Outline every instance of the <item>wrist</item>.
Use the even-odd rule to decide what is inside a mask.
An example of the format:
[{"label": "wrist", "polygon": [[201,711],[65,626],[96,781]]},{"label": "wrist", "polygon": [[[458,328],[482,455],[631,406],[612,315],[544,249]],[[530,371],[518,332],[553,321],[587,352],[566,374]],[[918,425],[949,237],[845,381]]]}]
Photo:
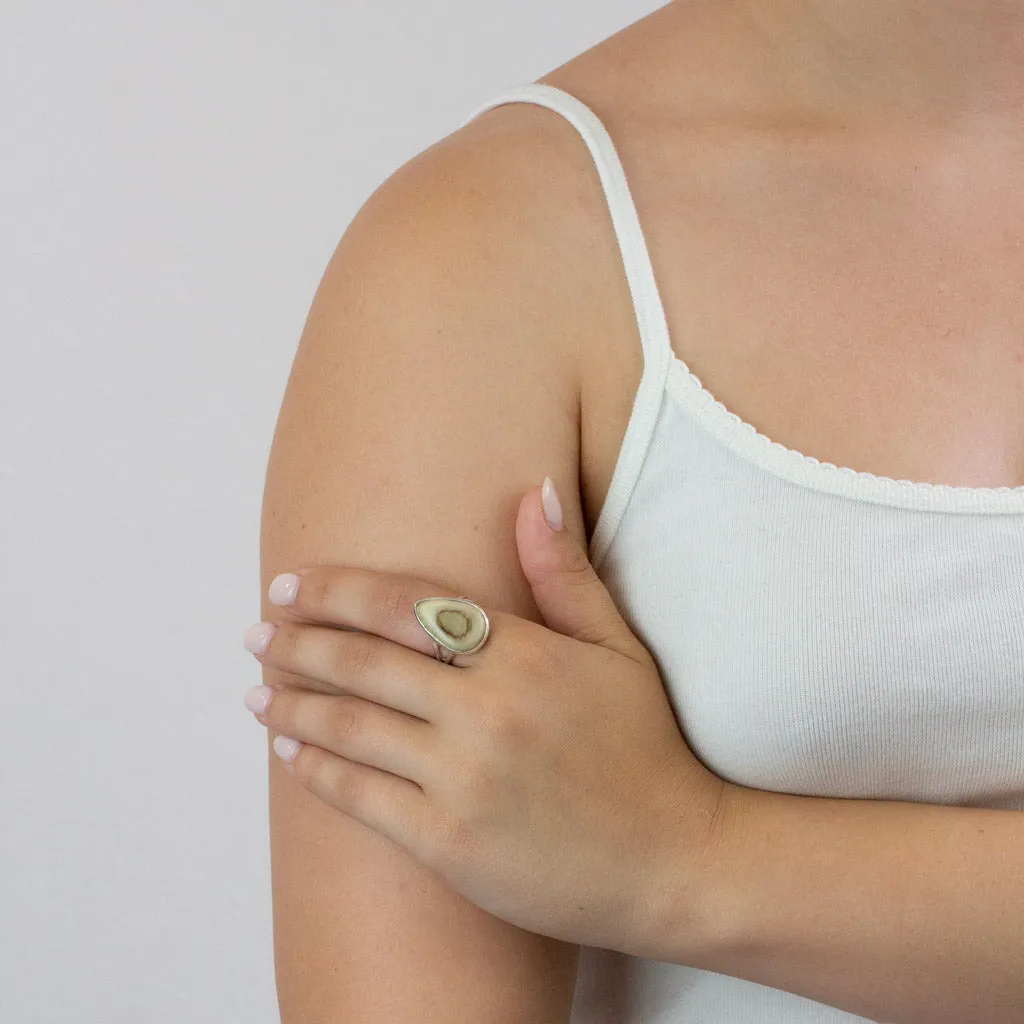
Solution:
[{"label": "wrist", "polygon": [[[715,811],[710,817],[704,842],[694,850],[693,834],[670,837],[664,859],[654,922],[649,935],[648,951],[640,954],[649,958],[701,969],[722,971],[736,940],[739,925],[736,916],[739,905],[734,889],[736,879],[742,876],[738,859],[749,820],[756,812],[762,792],[720,780]],[[681,855],[680,846],[689,852]]]}]

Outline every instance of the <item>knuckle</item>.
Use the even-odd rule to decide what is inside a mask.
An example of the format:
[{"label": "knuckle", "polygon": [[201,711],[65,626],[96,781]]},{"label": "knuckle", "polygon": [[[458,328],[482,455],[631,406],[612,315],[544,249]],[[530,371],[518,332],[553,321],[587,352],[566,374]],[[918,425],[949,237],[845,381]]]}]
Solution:
[{"label": "knuckle", "polygon": [[590,590],[601,582],[591,562],[581,552],[577,552],[578,560],[576,564],[563,578],[563,582],[572,587],[582,588]]},{"label": "knuckle", "polygon": [[275,662],[291,663],[295,661],[300,653],[301,635],[304,630],[287,621],[278,625],[274,633],[268,652]]},{"label": "knuckle", "polygon": [[355,807],[359,805],[364,793],[364,777],[349,764],[337,763],[332,767],[332,776],[330,782],[330,790],[333,796],[341,806]]},{"label": "knuckle", "polygon": [[280,733],[288,735],[286,726],[291,723],[292,711],[292,701],[289,694],[281,687],[275,685],[273,695],[262,717],[267,726]]},{"label": "knuckle", "polygon": [[310,653],[309,646],[309,631],[299,624],[295,623],[283,623],[274,634],[271,643],[275,648],[273,652],[274,660],[284,665],[292,667],[300,667],[305,665]]},{"label": "knuckle", "polygon": [[335,699],[331,715],[331,729],[334,736],[344,742],[350,741],[361,733],[365,726],[365,717],[358,705],[357,701],[342,696]]},{"label": "knuckle", "polygon": [[559,635],[543,629],[535,630],[529,629],[516,636],[514,641],[508,644],[505,654],[515,670],[519,673],[531,677],[556,677],[566,670],[567,663],[565,647],[559,641]]},{"label": "knuckle", "polygon": [[330,572],[318,570],[305,574],[297,593],[301,598],[303,610],[320,610],[329,608],[332,589],[332,582]]},{"label": "knuckle", "polygon": [[345,643],[341,646],[343,651],[340,668],[350,679],[359,680],[365,678],[376,669],[379,661],[381,648],[376,639],[371,635],[353,633],[346,637]]},{"label": "knuckle", "polygon": [[490,754],[498,751],[504,753],[520,751],[537,740],[540,723],[545,713],[536,700],[524,693],[513,690],[507,693],[497,693],[493,691],[477,692],[477,697],[472,706],[474,733],[480,740],[480,755],[485,758]]},{"label": "knuckle", "polygon": [[379,585],[381,589],[378,604],[383,614],[385,625],[391,625],[399,619],[412,613],[411,603],[407,583],[402,577],[390,576],[382,579]]},{"label": "knuckle", "polygon": [[509,644],[507,651],[504,656],[508,663],[509,669],[516,675],[531,678],[538,674],[541,664],[541,657],[538,652],[536,645],[529,643]]},{"label": "knuckle", "polygon": [[488,724],[491,741],[497,749],[507,751],[518,751],[528,747],[536,740],[538,731],[537,724],[529,706],[523,701],[505,700],[493,709]]},{"label": "knuckle", "polygon": [[489,713],[489,706],[493,699],[493,693],[479,686],[469,686],[460,689],[458,701],[452,707],[453,723],[460,733],[470,736],[478,734]]}]

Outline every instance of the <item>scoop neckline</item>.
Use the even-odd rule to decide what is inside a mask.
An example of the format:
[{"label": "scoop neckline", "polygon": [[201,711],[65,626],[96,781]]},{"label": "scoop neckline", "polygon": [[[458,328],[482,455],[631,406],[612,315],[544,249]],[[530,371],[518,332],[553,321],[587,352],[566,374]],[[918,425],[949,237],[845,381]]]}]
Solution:
[{"label": "scoop neckline", "polygon": [[674,397],[685,413],[741,458],[777,476],[811,489],[871,503],[928,511],[975,514],[1024,513],[1024,486],[970,487],[892,478],[826,462],[770,439],[728,408],[707,389],[686,363],[673,352],[664,388]]}]

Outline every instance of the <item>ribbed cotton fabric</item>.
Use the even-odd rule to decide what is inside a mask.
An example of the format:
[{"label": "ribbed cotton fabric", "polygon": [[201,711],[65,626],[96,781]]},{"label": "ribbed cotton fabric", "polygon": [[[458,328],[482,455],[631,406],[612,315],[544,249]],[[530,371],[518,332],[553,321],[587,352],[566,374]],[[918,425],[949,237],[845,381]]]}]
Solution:
[{"label": "ribbed cotton fabric", "polygon": [[[476,109],[464,123],[503,103],[533,102],[562,115],[578,130],[595,160],[620,247],[642,339],[644,368],[609,490],[590,544],[591,560],[634,632],[655,657],[686,743],[718,776],[743,786],[801,795],[893,800],[1024,810],[1024,488],[970,488],[897,480],[827,464],[771,441],[718,402],[674,354],[648,251],[620,160],[605,127],[584,103],[552,85],[529,83],[510,88]],[[808,999],[734,977],[583,946],[570,1024],[852,1024],[868,1020]]]}]

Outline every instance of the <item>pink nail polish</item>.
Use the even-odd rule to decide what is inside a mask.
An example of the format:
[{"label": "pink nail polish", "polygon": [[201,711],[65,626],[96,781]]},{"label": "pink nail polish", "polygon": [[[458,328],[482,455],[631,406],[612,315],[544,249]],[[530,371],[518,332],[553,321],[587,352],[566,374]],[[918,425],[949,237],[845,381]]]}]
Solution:
[{"label": "pink nail polish", "polygon": [[243,642],[246,649],[255,655],[262,655],[266,650],[277,627],[271,623],[261,622],[252,626],[246,631]]},{"label": "pink nail polish", "polygon": [[552,530],[559,531],[563,528],[563,515],[560,502],[551,477],[545,476],[542,487],[541,498],[545,519]]},{"label": "pink nail polish", "polygon": [[244,703],[248,710],[255,714],[264,714],[274,694],[273,688],[263,685],[255,685],[244,694]]},{"label": "pink nail polish", "polygon": [[294,761],[302,745],[301,743],[291,738],[281,735],[277,735],[273,742],[273,748],[278,756],[286,762],[290,763]]},{"label": "pink nail polish", "polygon": [[298,575],[290,573],[284,573],[275,577],[270,585],[268,593],[269,600],[276,605],[289,605],[294,604],[300,579]]}]

